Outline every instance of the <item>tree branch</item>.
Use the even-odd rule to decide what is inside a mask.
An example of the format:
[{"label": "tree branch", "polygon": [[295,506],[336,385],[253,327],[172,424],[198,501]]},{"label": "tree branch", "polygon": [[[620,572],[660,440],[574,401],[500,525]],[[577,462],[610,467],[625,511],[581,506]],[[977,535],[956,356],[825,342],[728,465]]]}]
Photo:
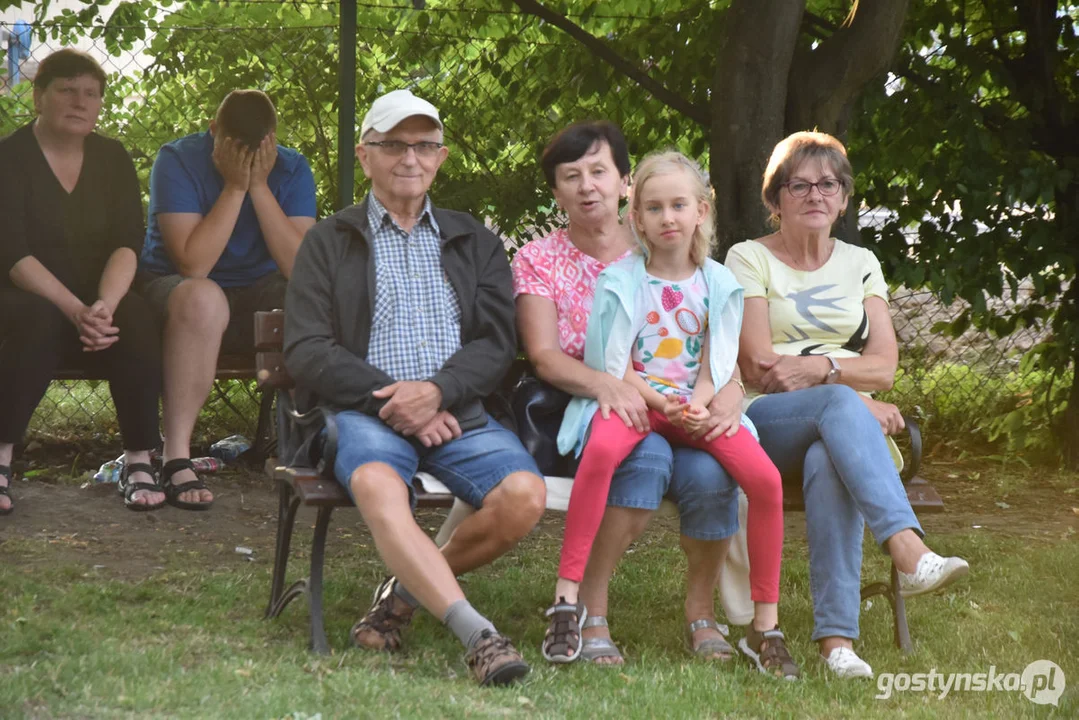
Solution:
[{"label": "tree branch", "polygon": [[800,49],[791,67],[787,121],[787,131],[803,130],[815,126],[827,131],[843,133],[844,116],[850,102],[868,81],[881,74],[887,69],[898,46],[909,0],[875,0],[855,3],[848,21],[814,49]]},{"label": "tree branch", "polygon": [[595,57],[605,62],[618,72],[635,82],[642,88],[667,105],[687,117],[706,127],[710,125],[710,111],[705,107],[700,106],[672,91],[612,49],[605,43],[564,16],[554,12],[534,0],[512,0],[522,11],[538,18],[558,28],[587,48]]},{"label": "tree branch", "polygon": [[806,10],[803,15],[802,24],[802,31],[814,38],[818,40],[822,40],[834,34],[838,29],[838,27],[825,18]]}]

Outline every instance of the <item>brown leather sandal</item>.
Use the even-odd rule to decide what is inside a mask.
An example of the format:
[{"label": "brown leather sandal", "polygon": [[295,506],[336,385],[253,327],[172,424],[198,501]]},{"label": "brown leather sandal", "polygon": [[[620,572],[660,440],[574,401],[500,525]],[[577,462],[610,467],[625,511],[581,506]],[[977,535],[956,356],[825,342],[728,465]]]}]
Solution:
[{"label": "brown leather sandal", "polygon": [[785,637],[777,625],[773,630],[757,631],[751,624],[747,629],[746,635],[739,642],[739,648],[755,665],[761,673],[783,679],[792,681],[800,678],[800,670],[785,645]]},{"label": "brown leather sandal", "polygon": [[402,630],[410,624],[415,609],[410,608],[401,612],[394,612],[394,591],[397,584],[396,578],[391,576],[387,578],[376,588],[371,606],[363,618],[353,625],[350,634],[352,645],[356,647],[391,652],[400,651],[402,644]]},{"label": "brown leather sandal", "polygon": [[530,668],[510,641],[499,633],[488,630],[484,630],[476,644],[466,654],[465,661],[473,675],[481,686],[494,685],[507,685],[522,677],[529,672]]}]

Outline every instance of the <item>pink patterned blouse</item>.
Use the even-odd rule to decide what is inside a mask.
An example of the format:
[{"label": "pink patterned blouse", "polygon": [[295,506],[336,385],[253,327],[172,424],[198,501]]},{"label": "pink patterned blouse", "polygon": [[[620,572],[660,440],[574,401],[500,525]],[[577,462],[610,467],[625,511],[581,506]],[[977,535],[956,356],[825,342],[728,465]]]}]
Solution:
[{"label": "pink patterned blouse", "polygon": [[[611,263],[604,263],[582,252],[571,242],[566,229],[559,229],[545,237],[530,241],[517,251],[512,262],[515,297],[525,294],[551,299],[556,305],[560,346],[566,354],[579,360],[583,359],[587,323],[591,311],[598,274]],[[629,254],[628,251],[612,263]]]}]

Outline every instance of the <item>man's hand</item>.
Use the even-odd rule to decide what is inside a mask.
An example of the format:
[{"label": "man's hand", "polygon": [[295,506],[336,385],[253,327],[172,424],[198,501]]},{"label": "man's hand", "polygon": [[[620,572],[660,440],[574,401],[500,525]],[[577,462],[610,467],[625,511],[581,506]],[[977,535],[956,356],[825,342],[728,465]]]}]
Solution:
[{"label": "man's hand", "polygon": [[682,428],[684,421],[684,415],[683,411],[687,406],[682,402],[680,397],[673,394],[665,395],[664,415],[669,422],[676,427]]},{"label": "man's hand", "polygon": [[112,324],[112,310],[103,300],[99,300],[90,306],[84,306],[70,318],[75,326],[83,346],[83,352],[93,352],[106,349],[118,341],[119,328]]},{"label": "man's hand", "polygon": [[390,398],[379,412],[380,419],[395,431],[406,436],[414,435],[431,421],[439,411],[442,398],[441,389],[433,383],[426,381],[399,381],[375,391],[372,396],[381,399]]},{"label": "man's hand", "polygon": [[434,447],[457,438],[461,436],[462,432],[454,415],[447,411],[440,411],[435,417],[420,429],[416,434],[417,439],[426,447]]},{"label": "man's hand", "polygon": [[215,137],[214,147],[212,157],[215,166],[224,179],[226,189],[238,190],[246,193],[250,187],[252,167],[255,154],[241,143],[233,139],[225,137]]},{"label": "man's hand", "polygon": [[905,428],[905,423],[899,410],[895,405],[879,401],[863,395],[859,395],[863,401],[880,424],[885,435],[892,435],[897,433]]},{"label": "man's hand", "polygon": [[741,403],[744,395],[739,385],[734,382],[728,382],[715,396],[709,406],[710,414],[698,432],[692,433],[693,437],[699,437],[703,435],[706,442],[710,442],[724,434],[728,437],[735,435],[741,426]]},{"label": "man's hand", "polygon": [[634,428],[643,434],[651,429],[648,417],[648,407],[639,391],[627,382],[609,375],[606,380],[599,388],[596,396],[603,419],[608,419],[612,411],[618,415],[628,428]]},{"label": "man's hand", "polygon": [[277,158],[276,134],[272,132],[263,138],[258,148],[254,153],[250,176],[250,188],[266,185],[268,177],[274,166]]},{"label": "man's hand", "polygon": [[760,361],[759,366],[766,371],[759,382],[762,393],[776,393],[803,389],[821,384],[832,366],[824,356],[797,356],[781,355],[770,361]]}]

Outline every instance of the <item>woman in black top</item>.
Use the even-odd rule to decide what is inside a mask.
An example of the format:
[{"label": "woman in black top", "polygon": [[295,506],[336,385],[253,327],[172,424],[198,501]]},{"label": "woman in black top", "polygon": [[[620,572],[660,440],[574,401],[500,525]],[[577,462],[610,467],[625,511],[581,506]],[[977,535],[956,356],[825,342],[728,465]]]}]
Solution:
[{"label": "woman in black top", "polygon": [[105,74],[93,57],[65,48],[43,60],[34,81],[35,121],[0,141],[0,218],[4,218],[0,236],[0,514],[11,512],[10,483],[13,446],[22,436],[55,371],[63,361],[78,362],[108,379],[126,450],[121,489],[128,507],[141,511],[160,507],[165,499],[149,461],[149,450],[157,444],[161,366],[159,333],[153,315],[141,297],[129,292],[144,236],[140,192],[133,163],[121,144],[93,133],[102,104]]}]

